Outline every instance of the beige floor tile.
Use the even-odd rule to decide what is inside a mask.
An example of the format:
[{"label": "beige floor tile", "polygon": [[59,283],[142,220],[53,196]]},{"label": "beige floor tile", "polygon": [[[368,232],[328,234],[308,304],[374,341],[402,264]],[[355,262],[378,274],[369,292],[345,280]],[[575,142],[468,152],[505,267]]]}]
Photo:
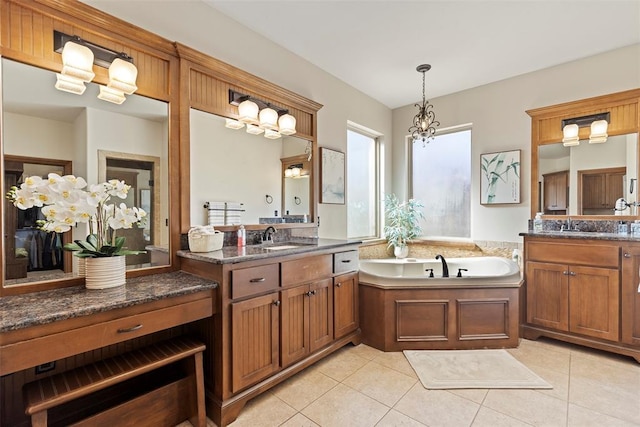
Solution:
[{"label": "beige floor tile", "polygon": [[273,394],[298,411],[305,407],[339,383],[316,369],[306,369],[298,374],[272,389]]},{"label": "beige floor tile", "polygon": [[571,353],[567,351],[557,351],[549,350],[549,345],[542,345],[522,344],[517,349],[508,349],[508,352],[518,360],[535,372],[535,367],[544,367],[568,375],[570,366],[571,357]]},{"label": "beige floor tile", "polygon": [[267,427],[278,426],[295,415],[297,411],[274,395],[270,392],[266,392],[261,395],[249,401],[245,407],[240,413],[238,417],[230,426],[235,427]]},{"label": "beige floor tile", "polygon": [[637,382],[634,389],[629,386],[623,388],[616,384],[599,381],[588,380],[581,377],[575,377],[572,375],[570,379],[571,383],[569,397],[569,402],[590,409],[599,413],[619,418],[640,425],[640,382]]},{"label": "beige floor tile", "polygon": [[399,412],[392,409],[386,414],[380,422],[376,424],[376,427],[424,427],[425,425]]},{"label": "beige floor tile", "polygon": [[571,379],[578,378],[604,383],[627,390],[631,392],[640,390],[640,364],[635,363],[631,364],[624,360],[605,357],[596,358],[596,357],[580,355],[572,355],[571,364]]},{"label": "beige floor tile", "polygon": [[611,427],[637,427],[639,424],[629,422],[603,414],[594,411],[577,405],[569,404],[568,415],[568,427],[600,427],[604,426]]},{"label": "beige floor tile", "polygon": [[536,426],[565,426],[567,417],[567,405],[566,401],[554,398],[534,390],[525,389],[515,390],[511,390],[491,389],[482,405],[484,406],[529,424]]},{"label": "beige floor tile", "polygon": [[279,426],[281,427],[320,427],[320,426],[307,418],[303,414],[298,413],[284,423]]},{"label": "beige floor tile", "polygon": [[488,392],[488,389],[450,389],[449,392],[479,404],[482,404]]},{"label": "beige floor tile", "polygon": [[402,352],[381,352],[373,361],[389,368],[390,368],[417,379],[418,378],[415,372],[411,366]]},{"label": "beige floor tile", "polygon": [[323,427],[341,427],[345,426],[356,427],[368,427],[375,426],[390,409],[384,405],[353,389],[344,385],[339,384],[301,411],[303,415]]},{"label": "beige floor tile", "polygon": [[368,360],[349,351],[350,347],[345,347],[314,365],[311,369],[317,370],[337,381],[341,381],[359,369],[366,364]]},{"label": "beige floor tile", "polygon": [[472,423],[471,427],[527,427],[531,425],[498,412],[486,407],[481,407]]},{"label": "beige floor tile", "polygon": [[408,376],[397,371],[374,362],[370,362],[343,381],[344,384],[390,407],[391,407],[418,381],[416,379]]},{"label": "beige floor tile", "polygon": [[470,426],[479,408],[478,404],[444,390],[427,390],[419,382],[411,388],[411,390],[392,408],[426,425],[434,427],[439,426],[455,427],[456,426]]},{"label": "beige floor tile", "polygon": [[537,389],[538,392],[566,401],[568,400],[569,388],[569,376],[568,372],[564,373],[560,372],[552,367],[546,367],[538,365],[533,366],[533,365],[526,364],[526,366],[554,387],[551,389]]},{"label": "beige floor tile", "polygon": [[353,347],[348,351],[363,358],[369,360],[373,360],[381,354],[385,352],[366,345],[365,344],[361,344]]}]

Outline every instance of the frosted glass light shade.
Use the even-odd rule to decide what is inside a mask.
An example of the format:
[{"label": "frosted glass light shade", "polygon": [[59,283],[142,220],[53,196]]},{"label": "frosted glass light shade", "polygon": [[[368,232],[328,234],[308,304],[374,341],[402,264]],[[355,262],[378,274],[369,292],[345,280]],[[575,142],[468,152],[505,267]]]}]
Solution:
[{"label": "frosted glass light shade", "polygon": [[89,82],[95,77],[95,73],[92,71],[94,56],[92,51],[85,46],[69,41],[65,43],[62,52],[62,58],[63,66],[61,74],[79,79],[85,82]]},{"label": "frosted glass light shade", "polygon": [[257,135],[262,134],[265,130],[255,125],[249,124],[247,122],[247,125],[246,132],[250,134]]},{"label": "frosted glass light shade", "polygon": [[265,108],[259,112],[259,126],[264,129],[276,129],[279,127],[277,126],[278,120],[278,115],[276,111],[270,108]]},{"label": "frosted glass light shade", "polygon": [[278,122],[279,132],[284,135],[292,135],[296,133],[296,121],[295,117],[289,114],[285,114],[279,117]]},{"label": "frosted glass light shade", "polygon": [[281,134],[276,130],[270,129],[265,129],[264,132],[265,132],[264,136],[269,139],[276,139],[281,138]]},{"label": "frosted glass light shade", "polygon": [[112,89],[117,90],[126,94],[132,94],[137,90],[136,81],[138,72],[137,69],[133,63],[117,58],[116,58],[109,67],[109,82],[107,86]]},{"label": "frosted glass light shade", "polygon": [[579,125],[575,124],[564,125],[563,132],[563,137],[562,141],[564,146],[575,146],[579,145],[579,135],[578,137],[579,129]]},{"label": "frosted glass light shade", "polygon": [[236,130],[244,127],[244,123],[241,122],[237,120],[227,118],[225,121],[225,127]]},{"label": "frosted glass light shade", "polygon": [[80,95],[82,95],[86,89],[86,87],[83,80],[73,77],[67,76],[60,74],[56,74],[57,78],[57,81],[55,85],[56,89],[63,91]]},{"label": "frosted glass light shade", "polygon": [[291,168],[293,178],[294,177],[299,177],[301,174],[301,169],[297,167],[293,167],[295,168]]},{"label": "frosted glass light shade", "polygon": [[608,126],[608,122],[605,120],[598,120],[591,123],[591,132],[590,136],[589,143],[602,143],[606,142],[608,136],[607,132]]},{"label": "frosted glass light shade", "polygon": [[245,100],[238,105],[238,113],[239,117],[238,119],[240,122],[255,125],[259,124],[258,117],[259,108],[257,104],[249,100]]},{"label": "frosted glass light shade", "polygon": [[287,168],[284,173],[284,176],[288,178],[292,177],[293,175],[292,169],[291,168]]},{"label": "frosted glass light shade", "polygon": [[119,91],[103,85],[99,85],[100,89],[100,93],[98,94],[98,98],[102,100],[116,104],[122,104],[126,99],[123,92]]}]

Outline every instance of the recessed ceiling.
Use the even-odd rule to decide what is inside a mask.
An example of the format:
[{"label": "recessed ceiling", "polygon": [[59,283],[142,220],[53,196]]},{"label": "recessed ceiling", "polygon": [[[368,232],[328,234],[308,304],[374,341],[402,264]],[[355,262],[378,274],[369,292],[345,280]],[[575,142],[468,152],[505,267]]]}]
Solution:
[{"label": "recessed ceiling", "polygon": [[[427,97],[432,98],[479,86],[640,42],[640,0],[448,0],[444,1],[360,0],[353,1],[341,0],[279,0],[193,0],[180,2],[184,12],[202,2],[306,60],[393,109],[421,100],[421,75],[415,68],[422,63],[430,63],[433,67],[426,75]],[[165,9],[174,34],[185,34],[192,21],[176,16],[175,0],[134,0],[126,1],[89,0],[85,2],[127,20],[133,17],[118,15],[118,11],[131,12],[135,3],[153,11],[156,23]],[[199,37],[221,37],[212,28],[198,28]]]}]

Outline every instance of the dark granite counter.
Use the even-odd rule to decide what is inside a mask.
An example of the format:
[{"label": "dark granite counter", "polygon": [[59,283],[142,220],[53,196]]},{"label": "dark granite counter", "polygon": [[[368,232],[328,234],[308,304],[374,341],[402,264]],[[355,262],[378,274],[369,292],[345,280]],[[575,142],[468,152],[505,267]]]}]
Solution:
[{"label": "dark granite counter", "polygon": [[246,261],[264,259],[294,254],[313,252],[325,249],[331,249],[355,245],[359,245],[362,241],[354,240],[322,239],[298,239],[290,241],[276,242],[272,244],[251,245],[240,248],[233,246],[226,246],[217,251],[199,253],[183,250],[177,252],[178,256],[211,263],[218,264],[237,263]]},{"label": "dark granite counter", "polygon": [[126,285],[111,289],[97,290],[89,290],[82,286],[70,287],[0,298],[0,332],[5,332],[97,313],[183,295],[216,288],[217,283],[183,272],[171,272],[127,279]]},{"label": "dark granite counter", "polygon": [[593,232],[589,231],[585,232],[577,231],[547,231],[537,232],[530,231],[519,233],[520,236],[537,237],[549,238],[570,239],[593,240],[623,241],[636,242],[640,242],[640,236],[628,234],[621,234],[606,232]]}]

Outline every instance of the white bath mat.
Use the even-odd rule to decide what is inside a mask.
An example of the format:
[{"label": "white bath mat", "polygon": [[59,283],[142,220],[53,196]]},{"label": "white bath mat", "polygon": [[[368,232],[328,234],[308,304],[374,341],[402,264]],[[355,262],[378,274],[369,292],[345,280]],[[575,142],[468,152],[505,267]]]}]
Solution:
[{"label": "white bath mat", "polygon": [[517,360],[505,350],[405,350],[404,354],[418,376],[424,387],[428,389],[447,389],[476,388],[480,389],[497,388],[525,388],[552,389],[551,385],[538,376]]}]

